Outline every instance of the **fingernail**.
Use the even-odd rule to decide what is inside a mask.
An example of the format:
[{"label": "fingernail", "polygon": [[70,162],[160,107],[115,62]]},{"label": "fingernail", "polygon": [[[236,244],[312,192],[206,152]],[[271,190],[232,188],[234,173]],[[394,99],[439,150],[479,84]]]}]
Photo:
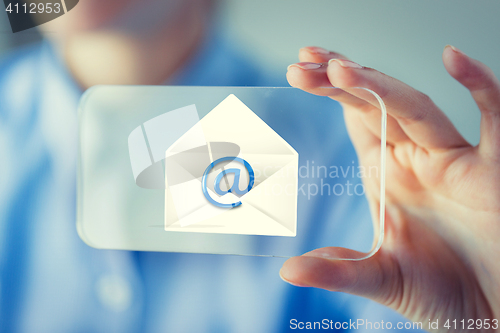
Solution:
[{"label": "fingernail", "polygon": [[320,47],[308,47],[303,49],[307,49],[309,52],[319,54],[329,54],[334,53],[330,51]]},{"label": "fingernail", "polygon": [[318,258],[333,259],[337,259],[337,257],[333,256],[328,252],[324,252],[320,250],[317,249],[309,253],[306,253],[302,256],[314,257]]},{"label": "fingernail", "polygon": [[299,63],[297,63],[289,65],[287,69],[288,70],[292,67],[297,67],[304,70],[311,70],[318,69],[322,67],[322,64],[317,63],[301,62]]},{"label": "fingernail", "polygon": [[448,45],[445,46],[445,48],[448,47],[450,47],[453,51],[457,53],[464,54],[464,52],[454,46],[448,44]]},{"label": "fingernail", "polygon": [[338,63],[343,67],[346,68],[350,68],[361,69],[364,67],[352,61],[341,59],[331,59],[328,63],[329,65],[334,61]]},{"label": "fingernail", "polygon": [[281,279],[285,282],[294,286],[301,287],[311,287],[309,286],[304,284],[294,283],[296,282],[291,282],[287,280],[282,276],[281,271],[280,271],[279,275]]}]

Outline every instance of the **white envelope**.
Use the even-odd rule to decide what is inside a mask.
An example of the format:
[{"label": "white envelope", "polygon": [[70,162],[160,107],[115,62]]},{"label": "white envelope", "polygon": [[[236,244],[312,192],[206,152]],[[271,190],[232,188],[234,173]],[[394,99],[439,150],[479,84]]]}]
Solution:
[{"label": "white envelope", "polygon": [[[236,234],[282,236],[295,236],[297,220],[298,153],[282,138],[232,93],[167,149],[165,163],[166,184],[165,197],[165,231]],[[220,203],[233,203],[241,201],[241,205],[231,208],[221,208],[209,202],[203,193],[202,186],[202,175],[206,168],[217,159],[226,156],[236,156],[248,162],[253,169],[255,178],[254,186],[250,191],[239,198],[231,193],[220,196],[213,191],[213,185],[208,185],[207,190],[210,196]],[[246,188],[249,181],[248,173],[244,166],[236,161],[216,164],[207,176],[207,184],[211,184],[224,167],[239,168],[241,172],[240,189]],[[232,181],[229,177],[225,182]]]}]

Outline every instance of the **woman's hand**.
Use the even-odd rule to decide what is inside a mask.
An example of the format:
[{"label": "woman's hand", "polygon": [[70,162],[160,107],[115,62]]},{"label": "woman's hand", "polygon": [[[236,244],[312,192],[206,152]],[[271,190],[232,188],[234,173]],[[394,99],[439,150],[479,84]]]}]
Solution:
[{"label": "woman's hand", "polygon": [[[388,113],[387,142],[386,226],[384,245],[372,258],[360,261],[344,261],[329,259],[345,249],[323,248],[287,260],[280,273],[283,279],[293,284],[346,292],[366,297],[392,308],[411,320],[425,323],[439,319],[439,331],[466,331],[473,318],[475,332],[500,329],[500,83],[488,67],[448,45],[443,52],[444,65],[451,76],[468,88],[481,111],[481,138],[479,146],[471,146],[460,134],[441,110],[424,94],[395,79],[370,68],[362,67],[338,54],[314,47],[300,49],[299,59],[303,62],[289,66],[287,77],[290,85],[318,95],[325,91],[318,87],[333,86],[342,88],[359,87],[369,88],[380,95],[386,104]],[[349,133],[362,163],[377,155],[380,148],[380,110],[353,90],[349,92],[331,97],[342,103]],[[373,194],[367,198],[373,205],[379,198]],[[450,328],[443,327],[448,319]]]}]

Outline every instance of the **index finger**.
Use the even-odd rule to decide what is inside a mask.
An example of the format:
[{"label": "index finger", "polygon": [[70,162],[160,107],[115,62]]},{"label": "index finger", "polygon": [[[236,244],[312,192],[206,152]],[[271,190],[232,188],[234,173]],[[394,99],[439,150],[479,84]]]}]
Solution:
[{"label": "index finger", "polygon": [[[427,150],[456,148],[470,145],[456,129],[448,118],[432,101],[428,96],[393,78],[370,68],[363,67],[351,61],[336,59],[332,59],[329,63],[327,70],[328,78],[333,86],[343,88],[364,87],[376,92],[383,100],[386,105],[388,114],[395,118],[408,137],[417,145]],[[359,98],[363,98],[362,94],[357,96],[356,90],[351,89],[349,92]],[[366,100],[376,106],[373,101]]]}]

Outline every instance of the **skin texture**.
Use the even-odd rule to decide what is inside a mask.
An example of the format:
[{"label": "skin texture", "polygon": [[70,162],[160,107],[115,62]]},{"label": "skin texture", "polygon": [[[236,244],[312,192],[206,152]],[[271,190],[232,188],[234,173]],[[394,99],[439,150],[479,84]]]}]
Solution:
[{"label": "skin texture", "polygon": [[[299,53],[300,63],[289,66],[287,77],[290,84],[314,94],[321,94],[320,86],[353,87],[366,87],[378,93],[385,102],[389,116],[388,123],[386,232],[383,246],[373,257],[362,261],[341,261],[328,258],[350,255],[350,250],[335,248],[318,249],[286,261],[280,272],[281,278],[292,284],[345,292],[369,298],[395,310],[411,320],[425,323],[439,319],[439,332],[448,332],[443,326],[446,320],[500,319],[500,191],[500,83],[488,67],[450,45],[443,50],[443,62],[448,73],[468,89],[481,111],[481,137],[479,146],[472,146],[461,136],[441,110],[424,94],[395,79],[370,68],[362,67],[339,54],[314,47],[302,48]],[[348,131],[362,163],[366,163],[380,153],[380,109],[351,92],[331,97],[342,103]],[[378,190],[374,184],[366,184],[368,197],[371,207],[378,207]],[[452,332],[467,331],[450,327]],[[308,63],[322,64],[319,68]],[[474,332],[487,331],[483,328]]]}]

